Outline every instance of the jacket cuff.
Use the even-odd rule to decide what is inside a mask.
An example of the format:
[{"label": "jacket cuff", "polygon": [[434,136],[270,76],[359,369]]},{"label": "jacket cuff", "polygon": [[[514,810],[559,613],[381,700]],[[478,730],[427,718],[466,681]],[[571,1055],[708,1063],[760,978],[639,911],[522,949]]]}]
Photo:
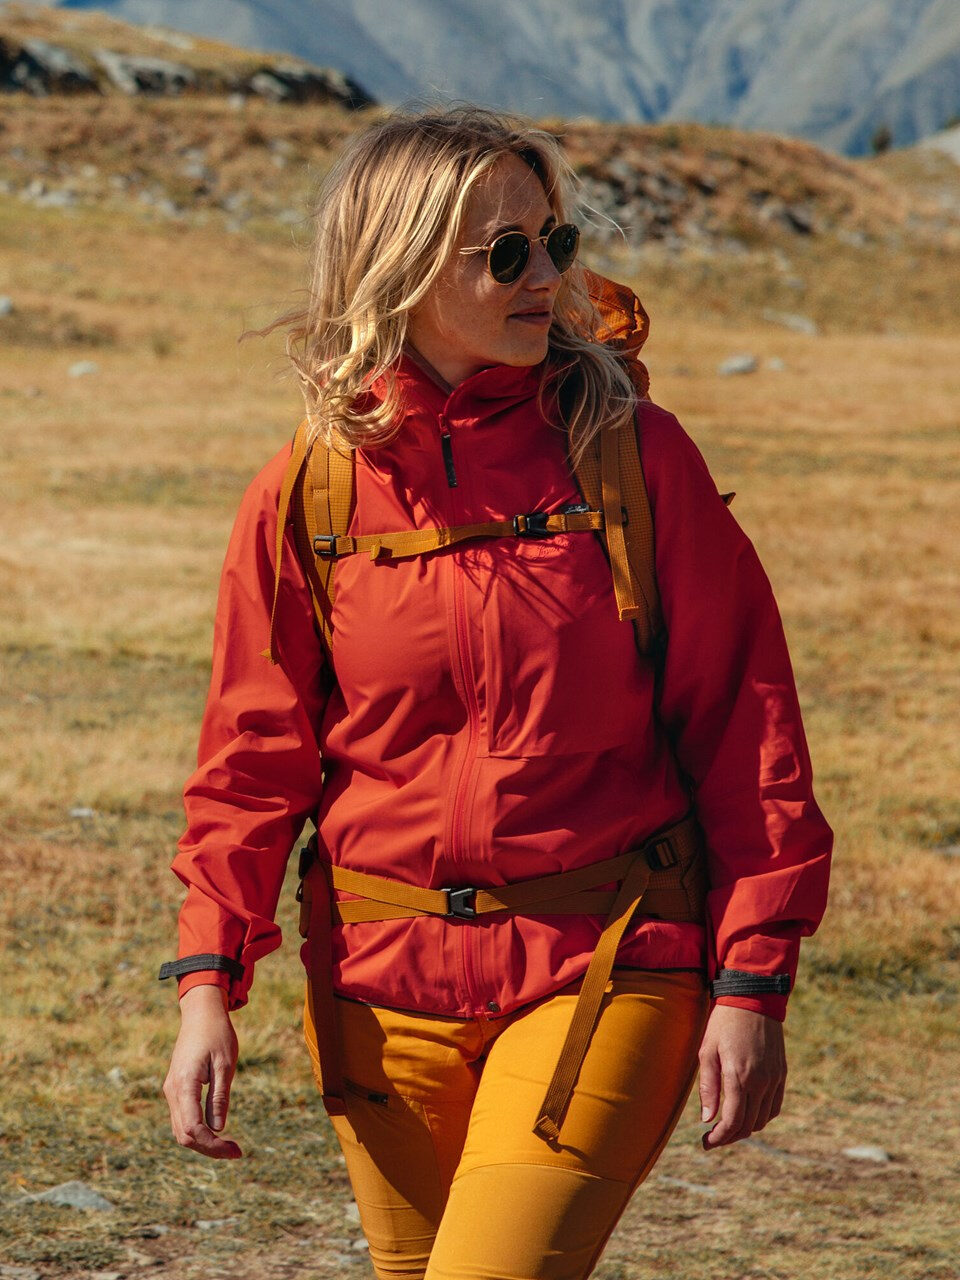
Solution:
[{"label": "jacket cuff", "polygon": [[203,985],[213,985],[227,993],[228,1001],[231,988],[231,977],[223,971],[217,970],[200,970],[178,977],[178,999],[195,987]]},{"label": "jacket cuff", "polygon": [[787,997],[783,995],[768,994],[753,996],[719,996],[713,1002],[714,1004],[744,1009],[770,1017],[779,1022],[785,1022],[787,1007]]},{"label": "jacket cuff", "polygon": [[222,970],[238,981],[242,980],[244,972],[244,965],[232,957],[214,953],[204,953],[182,957],[175,961],[164,962],[161,966],[158,976],[159,981],[175,976],[179,978],[184,975],[204,970]]},{"label": "jacket cuff", "polygon": [[711,998],[718,1004],[750,1010],[783,1022],[786,1016],[787,998],[791,988],[791,977],[789,973],[763,974],[732,968],[724,968],[719,971],[709,985]]},{"label": "jacket cuff", "polygon": [[721,968],[710,983],[710,994],[715,997],[728,996],[778,994],[785,995],[790,993],[791,982],[790,973],[764,974],[732,968]]}]

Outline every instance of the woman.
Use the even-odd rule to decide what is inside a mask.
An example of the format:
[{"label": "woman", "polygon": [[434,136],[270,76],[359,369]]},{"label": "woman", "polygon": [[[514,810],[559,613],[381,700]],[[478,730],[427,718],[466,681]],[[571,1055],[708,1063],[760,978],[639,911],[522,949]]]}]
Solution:
[{"label": "woman", "polygon": [[[338,876],[333,920],[308,910],[306,1041],[348,1169],[378,1277],[587,1277],[623,1210],[673,1132],[698,1071],[708,1151],[758,1131],[781,1110],[786,1071],[782,1027],[802,936],[814,932],[824,909],[832,835],[812,796],[810,764],[777,606],[753,549],[719,496],[700,455],[673,415],[638,399],[621,360],[599,337],[566,209],[572,175],[551,135],[486,110],[460,109],[391,117],[356,136],[326,181],[317,210],[312,306],[291,325],[311,426],[325,441],[355,448],[354,534],[449,527],[536,511],[563,512],[581,502],[570,466],[602,430],[636,430],[656,531],[656,571],[669,643],[659,667],[638,655],[631,626],[618,618],[609,564],[595,535],[478,539],[393,561],[352,554],[337,566],[332,652],[326,656],[292,526],[282,518],[275,628],[270,635],[279,505],[292,448],[285,447],[246,490],[224,564],[198,769],[184,789],[188,824],[172,867],[189,889],[180,917],[178,976],[182,1024],[164,1089],[178,1142],[217,1159],[242,1154],[222,1133],[238,1047],[228,1013],[246,1003],[254,962],[281,942],[274,918],[289,853],[307,817],[317,822],[314,890]],[[564,875],[671,836],[693,796],[709,883],[703,914],[657,911],[655,893],[629,913],[574,1075],[558,1085],[607,911],[471,913],[470,900],[541,876]],[[373,881],[465,893],[447,915],[405,909],[342,921]],[[326,975],[311,946],[328,929]],[[314,998],[324,976],[333,993],[327,1007]],[[270,665],[260,653],[270,636],[280,661]],[[338,1060],[319,1061],[328,1031]],[[615,890],[625,872],[592,889]]]}]

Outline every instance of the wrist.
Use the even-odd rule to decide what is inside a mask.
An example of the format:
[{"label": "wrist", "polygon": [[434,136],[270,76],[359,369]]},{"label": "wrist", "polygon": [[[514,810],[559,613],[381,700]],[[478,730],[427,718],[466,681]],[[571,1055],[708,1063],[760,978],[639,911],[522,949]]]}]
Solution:
[{"label": "wrist", "polygon": [[194,985],[180,995],[179,1003],[182,1016],[198,1011],[206,1014],[212,1011],[219,1011],[228,1012],[228,990],[216,983]]}]

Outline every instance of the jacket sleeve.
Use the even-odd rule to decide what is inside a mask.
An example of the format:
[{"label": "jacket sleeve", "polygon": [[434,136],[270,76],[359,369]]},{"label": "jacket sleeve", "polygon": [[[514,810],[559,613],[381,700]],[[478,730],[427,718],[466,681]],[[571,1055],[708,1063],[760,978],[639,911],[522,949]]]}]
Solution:
[{"label": "jacket sleeve", "polygon": [[833,835],[813,796],[811,767],[788,649],[772,588],[753,546],[719,494],[701,453],[673,415],[655,406],[641,408],[640,443],[654,517],[656,567],[667,638],[659,714],[689,788],[706,838],[710,887],[707,897],[707,975],[717,1002],[749,1009],[783,1020],[796,975],[800,939],[815,932],[825,910]]},{"label": "jacket sleeve", "polygon": [[180,995],[195,985],[213,984],[227,989],[229,1010],[246,1004],[255,962],[281,944],[281,931],[274,921],[290,851],[308,816],[316,811],[321,791],[321,761],[316,734],[327,696],[326,666],[315,626],[311,597],[288,522],[285,533],[277,617],[278,665],[261,655],[268,642],[274,583],[275,543],[279,487],[290,452],[289,445],[253,480],[242,500],[223,563],[215,620],[211,679],[200,733],[197,767],[183,789],[187,825],[171,867],[188,890],[179,915],[178,961],[163,965],[160,977],[177,976]]}]

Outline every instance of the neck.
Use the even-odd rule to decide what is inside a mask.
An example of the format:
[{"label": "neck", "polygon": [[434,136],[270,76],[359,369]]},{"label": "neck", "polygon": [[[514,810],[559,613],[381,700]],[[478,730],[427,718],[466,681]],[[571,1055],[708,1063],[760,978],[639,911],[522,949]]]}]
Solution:
[{"label": "neck", "polygon": [[404,350],[408,357],[429,376],[448,394],[455,390],[454,386],[417,349],[408,338],[404,344]]}]

